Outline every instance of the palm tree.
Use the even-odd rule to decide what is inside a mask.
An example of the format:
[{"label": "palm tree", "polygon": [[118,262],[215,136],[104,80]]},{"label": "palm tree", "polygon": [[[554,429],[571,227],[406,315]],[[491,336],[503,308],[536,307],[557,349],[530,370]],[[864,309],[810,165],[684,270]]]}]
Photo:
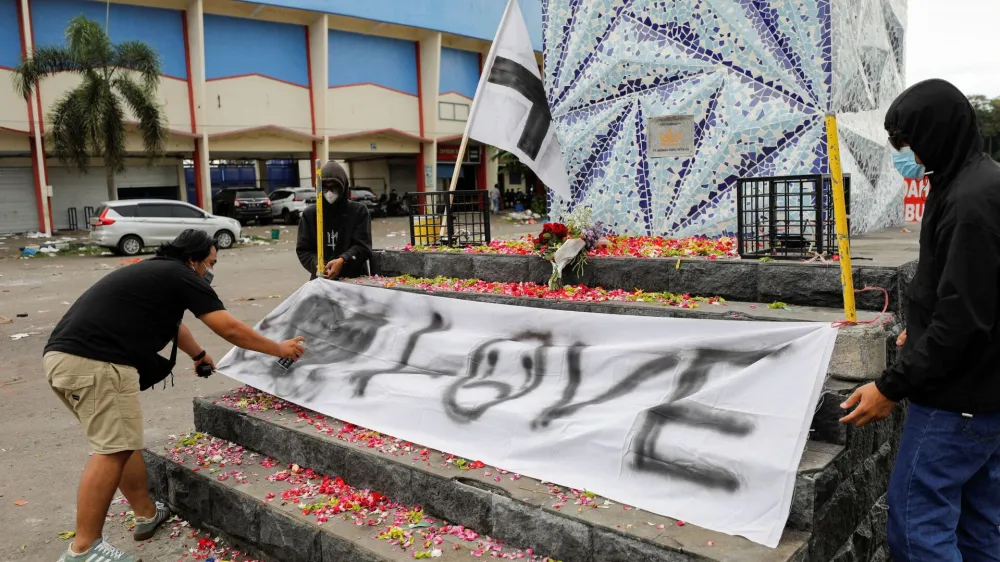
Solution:
[{"label": "palm tree", "polygon": [[522,163],[515,155],[508,151],[497,149],[492,159],[498,162],[498,171],[509,173],[513,172],[525,175],[531,172],[530,168]]},{"label": "palm tree", "polygon": [[62,72],[69,72],[81,75],[82,83],[68,92],[55,104],[48,119],[51,124],[49,134],[54,155],[66,166],[87,173],[90,156],[103,158],[107,178],[108,198],[117,200],[116,175],[126,171],[126,109],[136,116],[145,152],[151,166],[163,155],[167,133],[165,116],[156,100],[156,91],[160,78],[160,60],[158,54],[144,43],[136,41],[113,44],[106,32],[98,23],[81,15],[72,20],[66,30],[66,46],[37,46],[31,55],[25,56],[13,73],[14,89],[27,100],[43,78]]}]

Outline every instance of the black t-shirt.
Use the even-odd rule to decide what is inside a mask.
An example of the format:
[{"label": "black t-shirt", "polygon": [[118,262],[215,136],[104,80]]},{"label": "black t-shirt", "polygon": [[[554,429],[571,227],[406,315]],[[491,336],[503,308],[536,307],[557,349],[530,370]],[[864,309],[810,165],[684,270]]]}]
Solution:
[{"label": "black t-shirt", "polygon": [[197,317],[226,308],[211,286],[189,266],[176,259],[156,257],[112,272],[88,289],[70,308],[54,329],[44,351],[62,352],[94,360],[139,367],[164,348],[176,335],[185,310],[189,310]]}]

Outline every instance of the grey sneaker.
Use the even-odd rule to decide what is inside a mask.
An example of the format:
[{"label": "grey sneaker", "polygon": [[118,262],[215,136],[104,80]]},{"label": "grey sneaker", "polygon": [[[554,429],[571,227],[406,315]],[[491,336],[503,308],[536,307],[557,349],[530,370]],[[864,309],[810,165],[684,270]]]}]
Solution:
[{"label": "grey sneaker", "polygon": [[167,521],[172,516],[169,510],[163,502],[155,501],[156,513],[151,519],[136,518],[133,537],[135,541],[143,541],[152,538],[158,526]]},{"label": "grey sneaker", "polygon": [[81,554],[76,554],[69,552],[64,553],[58,562],[142,562],[141,558],[125,553],[113,546],[102,538],[98,538],[87,551]]}]

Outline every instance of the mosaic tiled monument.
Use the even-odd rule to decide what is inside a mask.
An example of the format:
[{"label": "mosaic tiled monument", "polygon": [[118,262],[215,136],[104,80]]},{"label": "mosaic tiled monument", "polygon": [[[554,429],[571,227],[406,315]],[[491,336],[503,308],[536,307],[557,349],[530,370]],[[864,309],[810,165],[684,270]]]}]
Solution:
[{"label": "mosaic tiled monument", "polygon": [[[869,232],[902,220],[902,181],[894,170],[882,124],[886,106],[903,90],[906,0],[545,0],[543,16],[545,82],[573,184],[573,201],[552,206],[556,218],[582,204],[592,208],[595,216],[619,234],[712,235],[736,233],[736,182],[737,178],[828,173],[824,115],[831,109],[838,114],[844,172],[851,174],[852,232]],[[650,117],[693,114],[695,143],[694,157],[649,158],[646,122]]]}]

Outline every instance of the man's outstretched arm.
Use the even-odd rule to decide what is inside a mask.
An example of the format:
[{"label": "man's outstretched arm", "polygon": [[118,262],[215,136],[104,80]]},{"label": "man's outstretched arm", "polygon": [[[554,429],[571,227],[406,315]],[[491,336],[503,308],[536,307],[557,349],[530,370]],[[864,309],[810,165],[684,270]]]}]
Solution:
[{"label": "man's outstretched arm", "polygon": [[304,342],[304,338],[300,336],[281,342],[277,342],[262,335],[224,310],[220,310],[202,315],[199,319],[215,333],[233,345],[241,348],[266,354],[285,359],[298,359],[305,350],[299,343]]}]

